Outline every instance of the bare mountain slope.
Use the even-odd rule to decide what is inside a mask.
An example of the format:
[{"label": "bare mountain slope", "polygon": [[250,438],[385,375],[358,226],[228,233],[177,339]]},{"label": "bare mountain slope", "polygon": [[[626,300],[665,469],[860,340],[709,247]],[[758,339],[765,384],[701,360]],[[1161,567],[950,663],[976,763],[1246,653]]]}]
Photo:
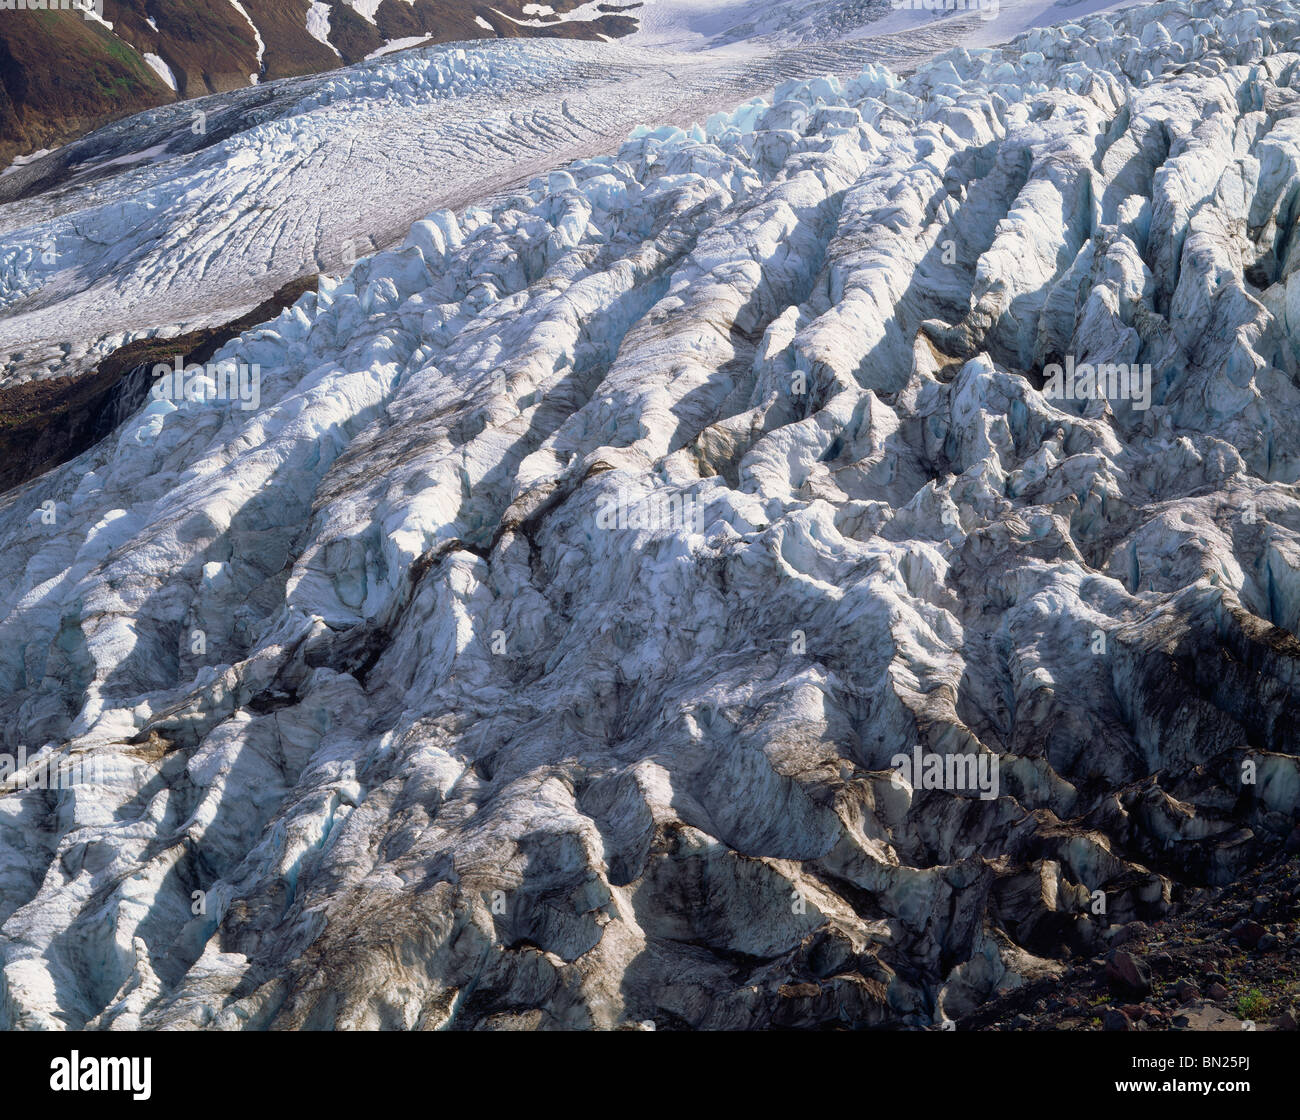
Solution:
[{"label": "bare mountain slope", "polygon": [[597,4],[576,0],[552,0],[544,6],[521,0],[384,0],[351,4],[336,0],[93,0],[92,11],[0,11],[0,165],[18,155],[57,145],[101,123],[172,100],[192,98],[274,79],[332,69],[395,46],[490,38],[560,37],[574,39],[614,39],[636,30],[638,4]]}]

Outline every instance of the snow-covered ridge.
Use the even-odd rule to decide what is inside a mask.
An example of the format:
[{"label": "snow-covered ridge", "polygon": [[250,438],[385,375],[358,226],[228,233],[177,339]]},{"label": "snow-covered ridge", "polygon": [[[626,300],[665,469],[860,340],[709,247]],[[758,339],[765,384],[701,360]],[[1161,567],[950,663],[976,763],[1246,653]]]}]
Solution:
[{"label": "snow-covered ridge", "polygon": [[[7,1026],[612,1027],[652,1021],[696,1027],[932,1023],[1103,942],[1094,891],[1112,922],[1160,913],[1182,880],[1223,880],[1288,833],[1300,801],[1300,744],[1286,716],[1300,686],[1300,523],[1292,204],[1300,184],[1300,20],[1293,4],[1168,3],[1028,34],[1002,50],[955,51],[906,79],[872,65],[852,81],[802,80],[689,129],[644,127],[610,156],[582,160],[478,207],[439,213],[216,356],[261,371],[259,410],[155,401],[94,451],[7,496],[0,510],[0,711],[5,747],[49,745],[56,757],[92,751],[109,777],[95,786],[0,796],[0,1024]],[[1043,369],[1063,359],[1151,368],[1151,406],[1050,396]],[[891,780],[892,759],[915,748],[998,761],[994,799]],[[603,516],[651,501],[703,515],[678,524]]]}]

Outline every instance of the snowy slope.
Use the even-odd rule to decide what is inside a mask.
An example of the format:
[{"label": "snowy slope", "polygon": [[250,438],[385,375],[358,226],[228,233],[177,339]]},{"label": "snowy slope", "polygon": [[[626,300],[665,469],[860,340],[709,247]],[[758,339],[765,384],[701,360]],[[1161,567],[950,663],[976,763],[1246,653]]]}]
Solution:
[{"label": "snowy slope", "polygon": [[1029,29],[1133,5],[1130,0],[970,0],[770,0],[648,0],[640,15],[640,28],[629,37],[630,42],[687,50],[715,49],[726,45],[851,39],[929,30],[946,23],[958,24],[962,45],[985,45],[1004,42]]},{"label": "snowy slope", "polygon": [[[286,283],[308,273],[345,270],[347,261],[400,240],[412,222],[439,205],[457,207],[580,156],[612,150],[641,120],[689,123],[793,77],[854,72],[870,59],[909,57],[905,47],[868,43],[713,55],[550,40],[436,47],[373,61],[344,71],[152,111],[0,179],[0,199],[48,176],[47,190],[0,208],[0,348],[9,381],[78,374],[131,337],[233,319]],[[926,58],[941,45],[926,41],[913,56]],[[82,327],[69,339],[70,322]]]},{"label": "snowy slope", "polygon": [[[905,78],[874,62],[847,79],[807,78],[685,128],[641,127],[620,145],[455,211],[444,209],[217,356],[260,370],[258,403],[156,401],[81,458],[0,498],[0,735],[46,753],[31,772],[76,760],[99,769],[70,791],[19,787],[0,797],[0,1027],[606,1028],[931,1025],[1103,944],[1107,924],[1162,915],[1183,882],[1223,882],[1286,839],[1299,807],[1300,520],[1292,201],[1300,184],[1300,12],[1291,4],[1170,3],[1028,34],[1001,51],[954,51]],[[381,70],[301,87],[301,109],[194,159],[194,170],[247,165],[289,143],[310,164],[318,121]],[[1151,366],[1150,405],[1052,396],[1044,368],[1066,357]],[[898,780],[893,757],[915,750],[998,763],[992,797]],[[406,112],[434,99],[409,58],[380,83]],[[162,191],[116,227],[119,237],[168,203]]]}]

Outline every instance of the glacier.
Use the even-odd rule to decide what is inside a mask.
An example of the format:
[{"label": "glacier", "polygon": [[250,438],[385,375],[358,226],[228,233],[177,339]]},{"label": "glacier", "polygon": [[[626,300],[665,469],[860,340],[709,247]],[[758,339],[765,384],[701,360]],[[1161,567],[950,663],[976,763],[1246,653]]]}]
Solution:
[{"label": "glacier", "polygon": [[[1300,346],[1300,254],[1300,9],[1292,2],[1165,0],[1028,31],[1003,46],[946,49],[909,72],[837,47],[852,73],[792,76],[760,91],[753,57],[679,106],[709,109],[693,122],[626,126],[622,142],[413,221],[400,243],[365,257],[215,355],[260,371],[260,407],[155,398],[93,449],[0,497],[0,748],[41,754],[31,770],[93,764],[98,780],[53,790],[11,775],[0,798],[0,1028],[727,1029],[938,1025],[1105,946],[1112,925],[1162,915],[1190,886],[1228,882],[1292,837],[1300,819],[1300,744],[1291,714],[1300,690]],[[496,73],[453,47],[292,85],[276,117],[193,155],[141,169],[141,193],[89,212],[149,254],[167,206],[230,189],[240,160],[273,189],[284,144],[306,159],[332,109],[428,106],[444,87]],[[37,380],[82,359],[49,343],[67,300],[41,305],[37,226],[3,256],[3,298],[25,309],[0,337]],[[1053,396],[1042,371],[1065,360],[1150,367],[1151,404]],[[892,758],[917,749],[997,764],[997,797],[898,781]],[[184,234],[199,280],[222,256],[198,224]],[[125,317],[83,352],[104,354],[144,329]],[[516,61],[575,49],[531,43],[497,48]],[[96,300],[129,288],[109,270]],[[669,516],[603,518],[649,505]]]}]

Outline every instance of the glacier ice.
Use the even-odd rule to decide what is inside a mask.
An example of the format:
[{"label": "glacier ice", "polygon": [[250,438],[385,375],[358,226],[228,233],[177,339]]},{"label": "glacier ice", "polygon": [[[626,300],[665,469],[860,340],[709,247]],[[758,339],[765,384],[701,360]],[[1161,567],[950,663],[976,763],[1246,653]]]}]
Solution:
[{"label": "glacier ice", "polygon": [[[919,1025],[954,1017],[1104,937],[1089,900],[1104,891],[1110,922],[1161,914],[1183,881],[1225,882],[1288,835],[1300,808],[1300,745],[1290,713],[1300,689],[1300,527],[1294,227],[1300,179],[1300,15],[1293,4],[1165,0],[1141,12],[1085,16],[993,49],[955,50],[903,77],[875,63],[852,79],[797,78],[692,127],[646,125],[618,148],[414,224],[403,244],[368,257],[216,355],[261,369],[259,410],[157,400],[80,458],[0,497],[0,726],[4,744],[97,761],[97,783],[0,795],[0,1025],[8,1027],[519,1027]],[[1151,366],[1152,406],[1050,397],[1041,371],[1063,357]],[[988,799],[894,781],[890,758],[915,749],[997,759],[1000,796]],[[699,516],[600,519],[620,502]]]}]

